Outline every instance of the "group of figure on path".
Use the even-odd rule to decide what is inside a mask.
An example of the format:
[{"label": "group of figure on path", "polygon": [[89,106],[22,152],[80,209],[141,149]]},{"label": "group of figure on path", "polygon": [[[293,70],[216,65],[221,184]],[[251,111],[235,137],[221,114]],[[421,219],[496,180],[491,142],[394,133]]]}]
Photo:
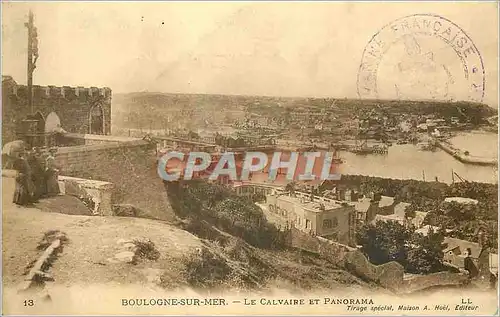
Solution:
[{"label": "group of figure on path", "polygon": [[37,202],[41,198],[55,196],[59,194],[58,174],[59,170],[55,166],[55,154],[58,148],[50,148],[48,155],[44,156],[40,148],[34,148],[28,151],[23,151],[18,154],[13,163],[13,168],[17,171],[13,203],[24,206]]}]

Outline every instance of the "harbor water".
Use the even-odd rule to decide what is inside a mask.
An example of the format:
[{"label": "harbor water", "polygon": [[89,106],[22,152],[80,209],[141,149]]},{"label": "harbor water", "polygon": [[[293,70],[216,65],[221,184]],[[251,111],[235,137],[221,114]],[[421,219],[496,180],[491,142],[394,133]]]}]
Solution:
[{"label": "harbor water", "polygon": [[[399,179],[410,179],[434,181],[437,176],[439,182],[452,183],[452,170],[465,180],[489,183],[498,183],[498,167],[473,165],[461,163],[450,155],[440,149],[433,151],[423,151],[411,144],[399,145],[395,144],[390,147],[387,155],[358,155],[348,152],[341,152],[340,156],[346,161],[340,166],[340,173],[345,174],[353,174]],[[455,147],[468,151],[471,155],[498,159],[498,134],[482,132],[460,134],[450,140]],[[455,182],[459,180],[455,175]]]}]

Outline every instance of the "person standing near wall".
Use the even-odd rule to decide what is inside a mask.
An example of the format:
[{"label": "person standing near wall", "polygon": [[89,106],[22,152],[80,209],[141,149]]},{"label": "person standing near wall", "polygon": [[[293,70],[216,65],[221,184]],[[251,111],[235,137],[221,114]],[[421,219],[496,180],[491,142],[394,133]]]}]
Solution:
[{"label": "person standing near wall", "polygon": [[15,180],[15,189],[14,193],[13,202],[18,205],[23,206],[30,204],[30,197],[28,185],[28,180],[30,176],[29,169],[29,167],[24,157],[24,152],[18,154],[17,158],[13,161],[13,167],[17,172]]},{"label": "person standing near wall", "polygon": [[55,153],[57,152],[57,148],[53,147],[49,149],[49,154],[47,158],[46,157],[45,171],[46,191],[48,196],[50,197],[58,195],[60,193],[58,179],[58,173],[59,171],[56,166],[55,161]]},{"label": "person standing near wall", "polygon": [[474,278],[478,276],[479,272],[477,266],[474,262],[471,256],[472,253],[471,248],[467,248],[467,257],[465,257],[464,262],[464,269],[469,272],[469,276],[470,278]]},{"label": "person standing near wall", "polygon": [[23,164],[25,165],[23,169],[27,175],[27,179],[26,179],[29,198],[30,202],[35,202],[34,198],[36,189],[32,178],[33,176],[33,171],[30,164],[29,160],[30,158],[33,154],[33,150],[30,150],[26,152],[23,152]]},{"label": "person standing near wall", "polygon": [[46,189],[45,178],[44,174],[45,174],[44,162],[42,162],[41,153],[40,149],[37,147],[35,147],[28,158],[28,163],[32,171],[31,178],[34,185],[34,189],[32,198],[35,203],[38,199],[44,196]]}]

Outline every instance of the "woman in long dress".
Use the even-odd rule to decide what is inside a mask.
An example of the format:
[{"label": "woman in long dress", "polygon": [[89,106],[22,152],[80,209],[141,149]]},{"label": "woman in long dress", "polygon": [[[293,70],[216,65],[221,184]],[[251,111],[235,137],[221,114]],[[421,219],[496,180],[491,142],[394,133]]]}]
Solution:
[{"label": "woman in long dress", "polygon": [[49,150],[49,154],[46,160],[46,190],[49,197],[58,195],[60,192],[58,180],[58,174],[59,170],[56,168],[55,161],[55,154],[57,151],[56,147]]},{"label": "woman in long dress", "polygon": [[41,157],[41,153],[40,149],[35,147],[31,153],[28,157],[28,162],[31,169],[31,177],[34,187],[33,198],[33,202],[37,201],[45,195],[46,189],[45,191],[46,186],[45,175],[45,160]]},{"label": "woman in long dress", "polygon": [[15,189],[14,193],[13,202],[18,205],[24,206],[29,204],[31,199],[29,191],[28,180],[30,176],[27,168],[28,166],[25,160],[22,155],[19,155],[12,164],[17,173],[15,180]]}]

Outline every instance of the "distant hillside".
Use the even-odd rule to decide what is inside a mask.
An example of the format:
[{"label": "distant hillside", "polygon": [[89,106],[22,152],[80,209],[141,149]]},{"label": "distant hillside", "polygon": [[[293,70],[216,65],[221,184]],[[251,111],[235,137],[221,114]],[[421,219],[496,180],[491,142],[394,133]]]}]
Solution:
[{"label": "distant hillside", "polygon": [[434,114],[444,117],[454,117],[467,116],[475,123],[481,123],[487,118],[497,114],[497,110],[485,104],[469,102],[417,101],[395,100],[342,99],[324,98],[301,98],[231,95],[185,94],[176,94],[141,92],[139,93],[115,94],[113,98],[113,125],[119,127],[150,127],[156,129],[162,128],[166,123],[167,116],[181,113],[191,121],[197,118],[223,117],[232,111],[247,111],[264,115],[276,116],[290,108],[296,111],[319,111],[334,112],[339,118],[347,119],[364,114],[372,109],[389,113],[394,115],[411,113],[421,115]]}]

